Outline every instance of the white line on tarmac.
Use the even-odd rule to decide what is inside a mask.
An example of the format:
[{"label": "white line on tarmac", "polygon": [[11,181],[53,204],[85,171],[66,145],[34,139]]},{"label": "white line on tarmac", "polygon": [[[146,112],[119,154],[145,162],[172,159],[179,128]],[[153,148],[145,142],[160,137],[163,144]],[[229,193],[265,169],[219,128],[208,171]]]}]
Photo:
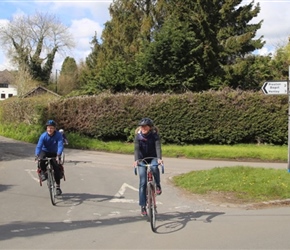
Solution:
[{"label": "white line on tarmac", "polygon": [[[124,193],[125,194],[127,188],[132,189],[132,190],[137,192],[140,190],[126,183],[123,183],[123,184],[119,190],[114,196],[114,197],[116,197],[109,201],[115,203],[138,203],[138,201],[136,200],[131,199],[127,199],[123,198],[125,197]],[[162,203],[157,201],[156,204],[162,204]]]},{"label": "white line on tarmac", "polygon": [[34,174],[33,176],[32,172],[36,173],[36,169],[31,170],[33,169],[25,169],[26,173],[27,171],[28,173],[31,177],[31,178],[37,182],[39,182],[39,178],[34,177]]}]

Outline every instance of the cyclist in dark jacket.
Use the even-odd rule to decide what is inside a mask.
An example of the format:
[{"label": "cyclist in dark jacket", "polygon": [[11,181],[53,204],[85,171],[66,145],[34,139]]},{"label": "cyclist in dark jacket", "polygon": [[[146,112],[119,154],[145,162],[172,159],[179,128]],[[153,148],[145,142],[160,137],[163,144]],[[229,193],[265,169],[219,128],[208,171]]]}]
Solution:
[{"label": "cyclist in dark jacket", "polygon": [[163,164],[160,138],[158,133],[158,129],[154,125],[153,121],[149,118],[143,118],[140,122],[138,127],[135,132],[134,152],[134,156],[135,160],[134,163],[134,167],[138,166],[139,178],[140,179],[139,186],[139,204],[141,207],[141,215],[144,216],[147,214],[146,207],[146,192],[147,182],[146,169],[138,164],[142,164],[142,162],[138,162],[138,160],[148,157],[154,157],[151,162],[154,166],[151,167],[155,179],[156,185],[156,192],[159,196],[162,192],[160,182],[160,174],[159,169],[157,165],[159,164]]},{"label": "cyclist in dark jacket", "polygon": [[[63,139],[62,134],[58,131],[56,129],[56,125],[55,121],[51,120],[49,120],[46,124],[46,132],[42,133],[38,141],[38,143],[36,147],[35,152],[36,159],[43,159],[47,157],[56,157],[57,160],[52,161],[52,165],[53,165],[56,184],[57,185],[56,192],[57,195],[60,195],[62,192],[60,188],[60,179],[62,178],[61,169],[59,165],[60,157],[63,151],[64,146],[63,145]],[[40,161],[40,166],[41,170],[40,174],[42,181],[46,180],[46,174],[45,176],[46,168],[45,161]]]}]

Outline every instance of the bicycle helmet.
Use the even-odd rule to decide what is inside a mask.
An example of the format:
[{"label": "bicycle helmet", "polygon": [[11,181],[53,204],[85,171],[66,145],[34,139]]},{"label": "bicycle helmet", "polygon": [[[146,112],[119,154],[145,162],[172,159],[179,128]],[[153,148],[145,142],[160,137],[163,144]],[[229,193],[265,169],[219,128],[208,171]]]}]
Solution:
[{"label": "bicycle helmet", "polygon": [[59,129],[60,134],[61,133],[64,133],[64,130],[63,129]]},{"label": "bicycle helmet", "polygon": [[46,126],[52,126],[56,127],[56,124],[54,120],[48,120],[46,124]]},{"label": "bicycle helmet", "polygon": [[139,126],[143,126],[147,125],[151,127],[154,125],[152,120],[149,118],[142,118],[140,122],[139,121]]}]

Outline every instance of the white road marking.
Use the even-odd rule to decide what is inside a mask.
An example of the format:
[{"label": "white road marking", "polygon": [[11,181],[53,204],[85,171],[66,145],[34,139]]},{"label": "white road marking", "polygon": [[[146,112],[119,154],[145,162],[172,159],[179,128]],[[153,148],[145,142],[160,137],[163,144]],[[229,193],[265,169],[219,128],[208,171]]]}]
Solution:
[{"label": "white road marking", "polygon": [[65,220],[63,220],[63,223],[71,223],[73,222],[69,219]]},{"label": "white road marking", "polygon": [[129,188],[133,190],[134,191],[139,192],[137,191],[139,190],[134,187],[126,183],[124,183],[119,190],[114,196],[114,197],[116,197],[109,201],[115,203],[119,202],[120,203],[136,203],[138,202],[132,199],[124,199],[124,194],[127,188]]},{"label": "white road marking", "polygon": [[[18,229],[11,230],[10,232],[15,233],[24,232],[34,230],[39,230],[39,228],[33,227],[32,228]],[[40,227],[40,229],[50,230],[49,229],[51,228],[49,227]]]},{"label": "white road marking", "polygon": [[121,187],[119,191],[115,194],[115,197],[119,197],[123,196],[126,190],[126,188],[129,188],[133,190],[134,191],[138,192],[140,190],[126,183],[124,183]]},{"label": "white road marking", "polygon": [[[124,196],[125,192],[127,188],[132,189],[134,191],[139,192],[139,189],[136,188],[126,183],[123,183],[123,184],[119,190],[114,196],[115,198],[112,199],[108,202],[119,203],[138,203],[138,201],[137,200],[129,199],[125,199]],[[156,204],[162,204],[162,203],[157,201]]]},{"label": "white road marking", "polygon": [[70,215],[73,210],[75,207],[77,203],[76,203],[71,206],[70,207],[67,212],[66,214],[67,218],[68,219],[63,220],[64,223],[72,223],[72,220]]},{"label": "white road marking", "polygon": [[120,214],[120,212],[118,211],[113,211],[108,215],[111,216],[115,216]]},{"label": "white road marking", "polygon": [[31,170],[33,169],[25,169],[26,173],[27,171],[28,173],[31,177],[31,178],[37,182],[39,182],[39,178],[34,177],[34,174],[33,176],[32,172],[36,173],[36,169]]},{"label": "white road marking", "polygon": [[[63,220],[64,223],[72,223],[72,220],[70,215],[75,207],[78,203],[76,203],[71,206],[70,207],[67,212],[66,215],[67,219]],[[34,177],[33,173],[36,173],[36,169],[28,169],[24,170],[31,176],[31,178],[37,182],[39,182],[39,178]]]}]

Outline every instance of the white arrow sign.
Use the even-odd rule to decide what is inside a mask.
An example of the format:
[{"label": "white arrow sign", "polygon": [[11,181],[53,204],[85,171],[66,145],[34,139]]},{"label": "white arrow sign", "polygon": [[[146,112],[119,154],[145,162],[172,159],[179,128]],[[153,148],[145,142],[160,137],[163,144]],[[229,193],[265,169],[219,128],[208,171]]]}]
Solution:
[{"label": "white arrow sign", "polygon": [[269,81],[264,83],[262,87],[262,92],[263,90],[264,94],[274,95],[278,95],[287,94],[287,82],[286,80],[283,80],[279,81]]}]

